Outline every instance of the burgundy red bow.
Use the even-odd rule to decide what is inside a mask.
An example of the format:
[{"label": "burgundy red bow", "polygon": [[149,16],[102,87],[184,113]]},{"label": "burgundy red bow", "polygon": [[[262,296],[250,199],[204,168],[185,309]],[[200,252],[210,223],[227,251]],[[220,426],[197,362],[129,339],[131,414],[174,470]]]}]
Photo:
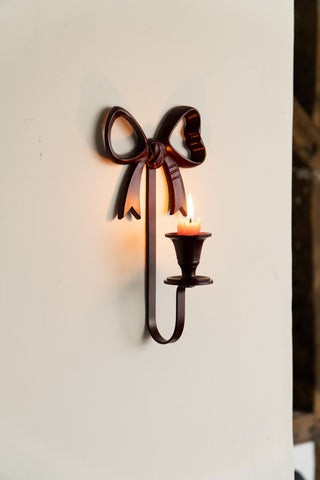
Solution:
[{"label": "burgundy red bow", "polygon": [[[200,134],[200,116],[197,110],[189,106],[178,106],[169,110],[160,123],[154,138],[147,139],[141,127],[130,113],[121,107],[117,106],[110,109],[102,125],[103,136],[107,157],[115,163],[130,165],[126,179],[126,185],[124,198],[118,212],[118,217],[122,218],[130,211],[137,218],[141,218],[140,201],[140,189],[141,177],[144,165],[152,169],[163,167],[165,173],[169,194],[169,211],[171,215],[180,210],[182,214],[186,216],[186,202],[185,191],[179,167],[188,168],[199,165],[205,160],[206,152]],[[137,143],[133,151],[125,155],[118,155],[113,149],[111,143],[111,130],[116,119],[120,117],[127,121],[132,128],[137,138]],[[184,122],[183,133],[185,145],[190,153],[190,158],[184,156],[172,147],[170,143],[170,137],[177,124],[182,118]]]}]

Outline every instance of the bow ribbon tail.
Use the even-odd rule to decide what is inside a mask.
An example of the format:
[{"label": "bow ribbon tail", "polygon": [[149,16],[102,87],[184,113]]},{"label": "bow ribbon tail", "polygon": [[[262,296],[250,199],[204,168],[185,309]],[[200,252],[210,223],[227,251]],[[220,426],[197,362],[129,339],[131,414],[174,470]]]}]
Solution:
[{"label": "bow ribbon tail", "polygon": [[137,220],[141,218],[140,199],[140,186],[142,173],[144,165],[144,161],[139,162],[131,165],[130,164],[125,175],[123,179],[123,183],[119,191],[123,192],[122,198],[119,199],[118,206],[118,218],[121,219],[128,213],[131,212]]},{"label": "bow ribbon tail", "polygon": [[187,214],[186,207],[186,198],[184,186],[181,174],[178,166],[175,161],[168,157],[164,160],[163,166],[167,182],[169,195],[169,207],[170,215],[175,214],[179,209],[184,216],[188,215]]}]

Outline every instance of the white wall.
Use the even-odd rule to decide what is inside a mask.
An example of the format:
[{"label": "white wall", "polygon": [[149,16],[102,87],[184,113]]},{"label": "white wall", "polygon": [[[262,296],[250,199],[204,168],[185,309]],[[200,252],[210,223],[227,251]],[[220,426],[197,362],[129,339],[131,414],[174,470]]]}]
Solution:
[{"label": "white wall", "polygon": [[[292,480],[291,451],[290,222],[291,111],[292,95],[292,0],[223,0],[101,1],[58,0],[54,2],[6,0],[0,2],[1,96],[1,177],[0,200],[1,217],[0,384],[0,480],[87,480],[91,479],[170,480]],[[193,193],[196,214],[202,218],[203,229],[214,233],[205,245],[199,273],[213,276],[216,284],[188,291],[186,329],[180,343],[164,347],[143,338],[144,324],[144,221],[109,220],[123,168],[103,160],[96,151],[94,137],[101,109],[117,104],[129,109],[150,136],[162,115],[173,105],[188,104],[198,108],[202,116],[202,132],[208,155],[203,166],[183,172],[186,188]],[[175,228],[178,219],[165,216],[164,181],[159,173],[158,270],[158,314],[163,334],[170,333],[174,315],[174,288],[161,284],[165,277],[179,272],[171,244],[162,234]]]},{"label": "white wall", "polygon": [[305,443],[299,444],[294,446],[293,451],[294,465],[294,469],[302,475],[305,480],[315,480],[315,442],[306,442]]}]

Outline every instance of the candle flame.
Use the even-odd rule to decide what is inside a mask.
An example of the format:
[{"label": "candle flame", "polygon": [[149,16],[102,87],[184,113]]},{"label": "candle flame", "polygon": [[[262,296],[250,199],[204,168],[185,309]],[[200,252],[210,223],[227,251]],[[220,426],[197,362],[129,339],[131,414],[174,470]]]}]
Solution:
[{"label": "candle flame", "polygon": [[193,221],[194,212],[193,207],[193,203],[192,199],[191,194],[188,195],[187,206],[187,215],[190,221]]}]

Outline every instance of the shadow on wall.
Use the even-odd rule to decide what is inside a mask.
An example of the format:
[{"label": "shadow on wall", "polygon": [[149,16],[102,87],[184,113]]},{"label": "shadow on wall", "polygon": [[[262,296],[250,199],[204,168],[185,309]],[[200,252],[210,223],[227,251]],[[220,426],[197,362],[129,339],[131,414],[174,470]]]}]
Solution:
[{"label": "shadow on wall", "polygon": [[[131,278],[131,281],[127,283],[125,288],[119,292],[115,299],[117,305],[120,305],[119,318],[119,327],[122,331],[121,335],[132,345],[139,345],[144,344],[148,341],[149,337],[145,321],[144,300],[144,292],[143,277],[140,275]],[[141,301],[137,302],[137,298],[141,297]]]}]

